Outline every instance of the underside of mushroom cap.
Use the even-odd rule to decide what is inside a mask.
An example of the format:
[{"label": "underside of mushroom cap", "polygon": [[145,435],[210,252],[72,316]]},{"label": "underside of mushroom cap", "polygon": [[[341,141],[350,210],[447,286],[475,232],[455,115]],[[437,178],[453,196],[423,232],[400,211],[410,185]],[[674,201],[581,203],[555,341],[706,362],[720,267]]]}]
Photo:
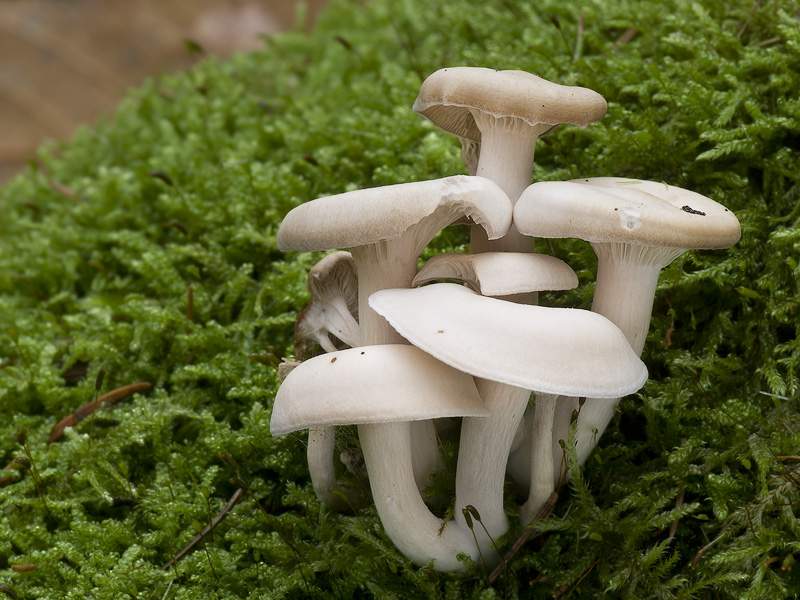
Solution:
[{"label": "underside of mushroom cap", "polygon": [[358,277],[356,264],[351,254],[345,251],[337,251],[329,254],[322,259],[310,269],[307,279],[307,287],[312,300],[316,299],[327,300],[332,297],[342,297],[353,315],[357,315],[358,293]]},{"label": "underside of mushroom cap", "polygon": [[[287,214],[278,231],[277,244],[280,250],[315,251],[337,248],[348,248],[401,238],[416,226],[423,225],[418,245],[425,246],[439,229],[439,225],[445,226],[460,216],[466,216],[486,229],[489,239],[501,238],[510,227],[512,206],[507,196],[494,182],[482,177],[458,175],[441,179],[358,190],[321,198],[298,206]],[[426,220],[435,230],[424,227]]]},{"label": "underside of mushroom cap", "polygon": [[450,67],[435,72],[426,79],[414,104],[413,110],[429,119],[441,129],[476,142],[481,141],[481,134],[470,112],[470,108],[495,117],[509,117],[521,119],[531,125],[542,124],[554,126],[564,123],[574,124],[583,127],[604,117],[607,110],[607,103],[600,94],[586,88],[556,84],[524,71],[508,70],[504,71],[475,67]]},{"label": "underside of mushroom cap", "polygon": [[733,213],[713,200],[694,192],[662,183],[610,177],[599,177],[560,182],[538,182],[530,186],[523,192],[514,209],[514,224],[521,233],[537,237],[554,238],[575,237],[594,243],[613,242],[686,249],[707,249],[728,248],[738,241],[741,234],[739,222]]},{"label": "underside of mushroom cap", "polygon": [[647,368],[633,352],[621,331],[605,317],[588,311],[517,304],[498,299],[481,296],[463,286],[444,283],[419,288],[382,290],[371,295],[369,305],[410,342],[447,364],[478,377],[538,392],[579,397],[583,396],[615,398],[637,391],[647,379]]},{"label": "underside of mushroom cap", "polygon": [[464,254],[448,253],[435,256],[426,262],[413,280],[412,285],[417,286],[437,280],[449,279],[462,281],[475,291],[487,296],[506,296],[541,291],[574,289],[578,284],[577,274],[563,261],[548,255],[531,253],[511,252],[486,252],[478,254]]},{"label": "underside of mushroom cap", "polygon": [[472,377],[448,366],[414,346],[394,344],[365,346],[321,355],[305,361],[292,370],[280,387],[276,396],[269,430],[275,436],[315,426],[384,423],[464,416],[487,416],[488,412],[481,400]]}]

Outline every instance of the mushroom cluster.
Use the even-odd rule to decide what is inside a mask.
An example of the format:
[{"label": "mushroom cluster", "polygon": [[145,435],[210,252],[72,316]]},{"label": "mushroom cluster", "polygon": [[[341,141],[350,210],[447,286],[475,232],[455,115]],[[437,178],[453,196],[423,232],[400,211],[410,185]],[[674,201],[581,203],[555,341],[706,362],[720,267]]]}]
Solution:
[{"label": "mushroom cluster", "polygon": [[[292,209],[278,230],[277,243],[281,251],[336,251],[308,275],[312,303],[298,318],[296,358],[311,340],[324,352],[294,365],[276,394],[271,423],[273,436],[307,429],[310,472],[317,497],[334,510],[357,504],[357,492],[337,489],[334,444],[336,426],[355,425],[376,510],[389,537],[409,560],[444,571],[463,570],[460,553],[491,563],[500,558],[494,541],[509,529],[503,498],[507,473],[528,493],[518,512],[524,525],[534,519],[564,473],[563,446],[576,410],[576,455],[584,461],[611,419],[620,398],[639,390],[648,377],[641,356],[660,270],[687,249],[728,248],[740,238],[739,222],[727,209],[704,196],[665,184],[611,177],[531,184],[535,141],[562,123],[585,127],[606,115],[606,101],[592,90],[555,84],[525,72],[462,67],[438,70],[424,82],[413,110],[460,139],[470,175],[359,190],[321,198]],[[563,261],[534,251],[534,238],[576,237],[591,243],[599,259],[592,311],[538,306],[539,291],[572,289],[579,284],[574,271]],[[436,424],[460,419],[454,518],[443,522],[426,505],[425,489],[433,472],[443,466]],[[418,270],[418,258],[438,231],[465,218],[472,226],[470,253],[436,255]],[[481,527],[473,527],[471,515],[479,515]]]}]

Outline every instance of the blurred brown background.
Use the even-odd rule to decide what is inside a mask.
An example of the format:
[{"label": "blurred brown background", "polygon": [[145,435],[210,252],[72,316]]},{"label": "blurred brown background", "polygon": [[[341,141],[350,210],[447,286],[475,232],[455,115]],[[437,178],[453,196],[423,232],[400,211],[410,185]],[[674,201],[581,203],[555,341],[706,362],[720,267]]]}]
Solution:
[{"label": "blurred brown background", "polygon": [[[193,60],[186,49],[184,40],[196,41],[209,53],[226,56],[236,51],[261,47],[258,35],[279,32],[295,25],[298,14],[298,0],[0,0],[0,184],[19,172],[43,140],[68,138],[78,123],[91,123],[102,113],[112,110],[127,88],[136,85],[149,75],[188,67]],[[305,27],[309,28],[326,0],[305,0]]]}]

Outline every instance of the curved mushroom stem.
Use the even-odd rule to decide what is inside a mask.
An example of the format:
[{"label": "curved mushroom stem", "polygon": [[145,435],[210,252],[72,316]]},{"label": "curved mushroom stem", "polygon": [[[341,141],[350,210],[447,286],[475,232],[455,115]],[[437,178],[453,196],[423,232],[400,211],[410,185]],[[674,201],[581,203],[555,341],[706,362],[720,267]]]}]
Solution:
[{"label": "curved mushroom stem", "polygon": [[467,528],[462,509],[468,505],[474,506],[481,516],[481,524],[473,528],[485,558],[496,539],[508,530],[508,522],[503,505],[504,482],[507,462],[512,443],[530,397],[530,391],[524,389],[482,379],[476,379],[476,386],[486,406],[492,413],[487,417],[465,417],[462,422],[456,479],[456,505],[455,518],[460,527]]},{"label": "curved mushroom stem", "polygon": [[359,425],[358,430],[373,496],[377,511],[386,533],[401,553],[420,566],[425,566],[435,559],[435,568],[440,571],[464,571],[464,565],[455,558],[460,552],[468,553],[475,561],[480,560],[480,554],[470,531],[453,521],[446,523],[432,514],[424,503],[415,482],[410,458],[411,452],[411,429],[409,421],[381,424]]},{"label": "curved mushroom stem", "polygon": [[537,394],[533,423],[531,430],[531,482],[529,499],[520,508],[520,519],[523,524],[530,523],[555,489],[554,484],[555,479],[552,440],[552,436],[554,417],[558,396],[551,394]]},{"label": "curved mushroom stem", "polygon": [[[317,427],[309,429],[308,438],[307,457],[310,474],[314,491],[318,498],[328,507],[334,510],[344,510],[358,506],[361,502],[360,495],[353,491],[341,490],[333,469],[335,446],[334,442],[335,434],[335,427],[331,426]],[[346,495],[347,500],[340,495],[333,493],[333,489],[339,489]]]},{"label": "curved mushroom stem", "polygon": [[[653,302],[661,270],[686,250],[677,248],[650,247],[619,243],[594,243],[593,247],[598,257],[597,282],[591,311],[605,316],[620,328],[636,354],[641,355],[649,328]],[[612,418],[620,399],[606,399],[588,398],[579,413],[577,425],[576,450],[579,463],[583,464],[596,445]]]},{"label": "curved mushroom stem", "polygon": [[[409,252],[410,259],[399,252],[392,252],[388,243],[379,243],[353,249],[353,255],[357,266],[359,278],[359,322],[361,330],[361,345],[408,343],[385,319],[370,308],[368,300],[371,294],[382,289],[409,288],[417,270],[416,259],[413,251]],[[438,443],[433,421],[415,421],[410,425],[414,442],[412,446],[412,462],[416,480],[421,490],[427,485],[432,472],[443,467],[443,462],[439,452]]]},{"label": "curved mushroom stem", "polygon": [[[346,510],[360,504],[360,496],[354,492],[348,492],[349,504],[340,496],[333,493],[333,489],[341,489],[336,477],[334,467],[335,439],[335,426],[311,428],[308,435],[307,457],[313,489],[320,501],[332,510]],[[325,328],[351,347],[359,345],[359,324],[352,316],[344,298],[331,298],[328,305],[334,307],[333,311],[324,310],[326,316],[321,322],[325,323]],[[325,331],[320,329],[310,334],[326,352],[334,352],[338,350]],[[300,317],[314,320],[315,316],[308,312]],[[318,305],[312,304],[307,311],[320,310]]]}]

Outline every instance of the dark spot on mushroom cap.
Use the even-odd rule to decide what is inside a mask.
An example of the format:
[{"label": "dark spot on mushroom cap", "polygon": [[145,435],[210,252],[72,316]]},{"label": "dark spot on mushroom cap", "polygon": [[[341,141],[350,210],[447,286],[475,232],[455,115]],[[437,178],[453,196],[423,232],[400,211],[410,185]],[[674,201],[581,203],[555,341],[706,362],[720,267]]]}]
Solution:
[{"label": "dark spot on mushroom cap", "polygon": [[706,216],[706,213],[698,210],[694,209],[687,205],[681,206],[681,210],[688,213],[702,216]]},{"label": "dark spot on mushroom cap", "polygon": [[444,333],[444,330],[438,330],[437,333]]},{"label": "dark spot on mushroom cap", "polygon": [[338,357],[333,357],[330,362],[332,363],[336,362],[337,358]]},{"label": "dark spot on mushroom cap", "polygon": [[366,353],[363,351],[359,354],[363,355]]}]

